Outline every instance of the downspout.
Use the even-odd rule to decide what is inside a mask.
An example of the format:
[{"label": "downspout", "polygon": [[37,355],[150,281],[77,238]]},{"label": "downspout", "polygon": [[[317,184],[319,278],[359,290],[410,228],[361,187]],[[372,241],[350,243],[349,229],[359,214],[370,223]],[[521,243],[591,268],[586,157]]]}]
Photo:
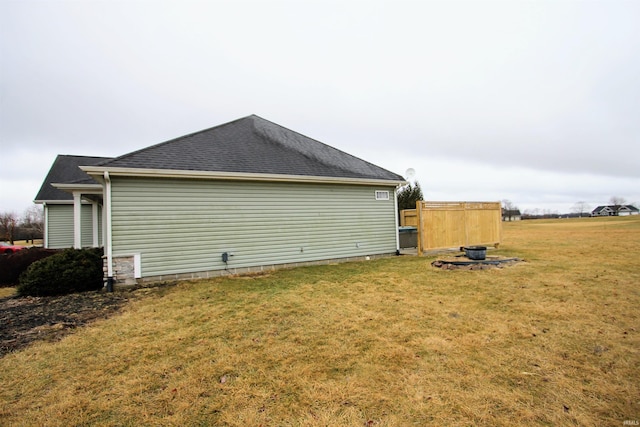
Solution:
[{"label": "downspout", "polygon": [[113,276],[113,266],[112,243],[112,228],[111,195],[111,180],[108,171],[104,171],[104,177],[105,185],[104,204],[103,209],[105,209],[106,225],[106,233],[104,245],[107,259],[107,282],[106,286],[108,292],[113,292],[113,285],[114,281]]},{"label": "downspout", "polygon": [[396,248],[396,255],[400,255],[399,229],[398,218],[399,214],[398,207],[397,193],[399,188],[400,188],[400,185],[397,185],[394,191],[394,212],[395,226]]}]

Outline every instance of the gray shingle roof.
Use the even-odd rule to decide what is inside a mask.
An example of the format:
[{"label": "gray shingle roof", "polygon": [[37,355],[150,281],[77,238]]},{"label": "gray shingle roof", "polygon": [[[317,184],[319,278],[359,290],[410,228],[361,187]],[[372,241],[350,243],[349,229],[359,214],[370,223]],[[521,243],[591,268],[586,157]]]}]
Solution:
[{"label": "gray shingle roof", "polygon": [[73,200],[72,194],[53,187],[51,184],[55,183],[72,184],[99,184],[78,167],[83,166],[95,165],[112,158],[66,155],[58,155],[48,173],[35,199],[37,201],[60,201]]},{"label": "gray shingle roof", "polygon": [[631,212],[639,212],[638,208],[632,205],[603,205],[596,207],[592,212],[592,214],[596,214],[606,209],[608,209],[613,212],[618,212],[622,210],[627,210]]},{"label": "gray shingle roof", "polygon": [[403,177],[315,140],[254,115],[142,149],[102,163],[98,166],[109,168],[131,168],[217,172],[249,173],[371,179],[404,181]]}]

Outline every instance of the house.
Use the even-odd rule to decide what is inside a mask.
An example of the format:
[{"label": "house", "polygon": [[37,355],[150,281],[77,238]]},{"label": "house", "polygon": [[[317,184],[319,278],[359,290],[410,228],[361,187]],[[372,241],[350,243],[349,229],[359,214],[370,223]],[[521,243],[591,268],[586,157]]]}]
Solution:
[{"label": "house", "polygon": [[[78,167],[97,164],[110,159],[105,157],[96,157],[65,155],[58,155],[44,181],[34,201],[44,206],[44,247],[51,248],[85,247],[89,246],[98,247],[103,245],[102,226],[102,186]],[[74,216],[80,222],[74,225]],[[76,208],[80,212],[73,212]]]},{"label": "house", "polygon": [[[103,244],[105,249],[105,269],[109,283],[126,283],[208,277],[222,274],[259,271],[283,267],[395,254],[399,250],[395,190],[406,183],[401,176],[254,115],[174,139],[114,158],[78,165],[74,182],[46,178],[51,187],[72,194],[74,218],[74,244],[87,244],[82,201],[97,205],[98,222],[90,222],[94,232],[96,223],[102,226],[102,233],[92,234],[91,245]],[[56,224],[49,222],[51,236],[56,233]]]},{"label": "house", "polygon": [[505,221],[519,221],[523,218],[522,217],[520,210],[516,209],[503,209],[502,212],[502,220]]},{"label": "house", "polygon": [[617,213],[618,216],[624,216],[637,215],[640,213],[639,209],[632,205],[620,205],[622,206],[618,206]]},{"label": "house", "polygon": [[639,209],[632,205],[609,205],[607,206],[598,206],[591,212],[591,216],[620,216],[639,215]]},{"label": "house", "polygon": [[591,216],[611,216],[615,215],[615,206],[611,205],[613,206],[599,206],[594,209],[591,213]]}]

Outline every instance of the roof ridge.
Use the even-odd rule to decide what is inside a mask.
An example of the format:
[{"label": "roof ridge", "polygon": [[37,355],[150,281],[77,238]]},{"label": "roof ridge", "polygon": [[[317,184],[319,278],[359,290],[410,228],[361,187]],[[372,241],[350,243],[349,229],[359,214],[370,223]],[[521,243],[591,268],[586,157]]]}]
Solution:
[{"label": "roof ridge", "polygon": [[112,167],[166,170],[196,170],[226,172],[322,176],[335,176],[355,178],[371,178],[395,181],[403,181],[401,176],[358,157],[256,115],[252,114],[241,118],[152,145],[103,162],[96,166],[107,168]]},{"label": "roof ridge", "polygon": [[113,157],[103,156],[88,156],[84,155],[64,154],[60,154],[55,157],[73,158],[80,159],[113,159]]}]

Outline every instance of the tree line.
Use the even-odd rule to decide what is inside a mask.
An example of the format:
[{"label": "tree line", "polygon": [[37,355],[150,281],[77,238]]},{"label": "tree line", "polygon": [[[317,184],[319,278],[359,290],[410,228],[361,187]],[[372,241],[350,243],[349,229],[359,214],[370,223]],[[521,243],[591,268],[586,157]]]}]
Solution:
[{"label": "tree line", "polygon": [[[552,218],[567,217],[590,217],[593,210],[593,207],[585,201],[578,201],[571,207],[570,212],[566,212],[561,214],[556,211],[537,209],[527,209],[522,214],[522,219]],[[621,206],[629,204],[637,208],[638,203],[628,203],[624,197],[616,196],[612,196],[609,200],[609,205],[614,206]],[[512,206],[516,209],[518,208],[506,199],[503,203],[503,208],[506,208],[505,205]]]},{"label": "tree line", "polygon": [[17,240],[27,240],[42,239],[44,234],[44,215],[43,210],[40,206],[34,205],[25,210],[21,216],[14,212],[0,212],[0,240],[8,242],[12,244]]}]

